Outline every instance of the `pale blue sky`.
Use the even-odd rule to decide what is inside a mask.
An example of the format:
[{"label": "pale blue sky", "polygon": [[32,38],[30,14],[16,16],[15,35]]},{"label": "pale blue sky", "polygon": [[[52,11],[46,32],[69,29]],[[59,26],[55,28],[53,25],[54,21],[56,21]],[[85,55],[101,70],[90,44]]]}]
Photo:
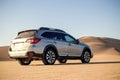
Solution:
[{"label": "pale blue sky", "polygon": [[79,38],[85,36],[89,36],[108,37],[120,39],[120,0],[0,0],[0,42],[0,46],[4,46],[9,45],[10,41],[14,38],[19,31],[27,29],[36,29],[42,26],[44,26],[61,29],[64,30],[72,35],[76,38]]}]

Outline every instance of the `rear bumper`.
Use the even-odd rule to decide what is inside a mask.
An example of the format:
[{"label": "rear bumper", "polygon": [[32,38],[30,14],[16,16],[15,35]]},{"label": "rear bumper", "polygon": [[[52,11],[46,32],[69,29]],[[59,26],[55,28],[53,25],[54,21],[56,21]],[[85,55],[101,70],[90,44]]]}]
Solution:
[{"label": "rear bumper", "polygon": [[29,57],[25,54],[28,52],[24,51],[14,52],[9,51],[9,57],[12,58],[24,58]]},{"label": "rear bumper", "polygon": [[[9,57],[15,59],[21,58],[25,58],[29,57],[33,59],[40,58],[42,58],[42,54],[33,52],[34,51],[27,51],[29,52],[24,51],[14,52],[10,52],[9,50]],[[28,54],[32,52],[33,54],[32,55]]]}]

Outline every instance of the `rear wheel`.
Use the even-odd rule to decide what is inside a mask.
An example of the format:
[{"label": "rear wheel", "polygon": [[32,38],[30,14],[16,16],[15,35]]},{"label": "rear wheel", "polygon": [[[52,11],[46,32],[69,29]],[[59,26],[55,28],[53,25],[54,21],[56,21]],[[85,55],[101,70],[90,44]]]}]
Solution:
[{"label": "rear wheel", "polygon": [[59,63],[66,63],[67,61],[68,60],[64,58],[60,58],[59,60],[58,58]]},{"label": "rear wheel", "polygon": [[18,59],[19,64],[22,65],[29,65],[30,64],[32,60],[29,58],[22,58]]},{"label": "rear wheel", "polygon": [[45,65],[53,65],[55,63],[57,55],[56,57],[56,55],[55,51],[52,49],[47,49],[43,55],[43,56],[42,60]]},{"label": "rear wheel", "polygon": [[87,50],[85,50],[82,55],[81,58],[82,63],[89,63],[90,61],[90,52]]}]

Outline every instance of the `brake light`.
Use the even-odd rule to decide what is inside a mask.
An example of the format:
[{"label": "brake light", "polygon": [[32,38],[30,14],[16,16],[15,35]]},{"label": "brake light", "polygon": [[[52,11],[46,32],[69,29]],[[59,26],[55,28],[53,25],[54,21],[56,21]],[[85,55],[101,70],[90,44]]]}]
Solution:
[{"label": "brake light", "polygon": [[34,44],[38,43],[40,40],[41,39],[35,38],[30,38],[26,40],[27,43]]}]

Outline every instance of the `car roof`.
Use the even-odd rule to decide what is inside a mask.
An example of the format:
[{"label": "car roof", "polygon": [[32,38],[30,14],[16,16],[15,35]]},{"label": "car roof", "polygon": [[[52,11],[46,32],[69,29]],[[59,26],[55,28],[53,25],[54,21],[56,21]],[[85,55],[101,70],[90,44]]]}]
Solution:
[{"label": "car roof", "polygon": [[18,35],[23,32],[32,31],[37,31],[37,34],[36,35],[38,36],[44,33],[45,32],[53,32],[60,33],[67,34],[65,31],[58,29],[45,27],[41,27],[38,29],[34,29],[26,30],[18,32]]}]

